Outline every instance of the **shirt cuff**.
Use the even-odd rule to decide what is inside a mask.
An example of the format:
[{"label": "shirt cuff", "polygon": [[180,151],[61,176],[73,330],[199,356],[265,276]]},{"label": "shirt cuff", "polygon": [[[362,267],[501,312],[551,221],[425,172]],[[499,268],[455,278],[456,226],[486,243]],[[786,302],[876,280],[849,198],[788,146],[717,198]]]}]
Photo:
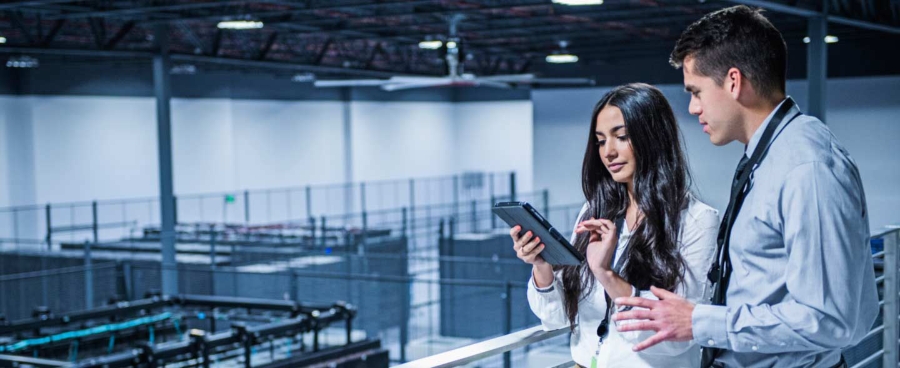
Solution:
[{"label": "shirt cuff", "polygon": [[554,289],[555,283],[555,279],[549,286],[541,288],[537,286],[536,282],[532,276],[530,283],[535,290],[540,293],[548,293],[553,291]]},{"label": "shirt cuff", "polygon": [[[616,305],[616,312],[620,312],[629,311],[633,309],[633,307],[631,306],[620,306]],[[632,285],[632,290],[631,297],[636,297],[640,296],[640,292],[636,287]]]},{"label": "shirt cuff", "polygon": [[694,341],[701,346],[715,348],[728,349],[728,345],[726,325],[727,307],[711,305],[697,304],[694,308],[692,315],[692,325]]}]

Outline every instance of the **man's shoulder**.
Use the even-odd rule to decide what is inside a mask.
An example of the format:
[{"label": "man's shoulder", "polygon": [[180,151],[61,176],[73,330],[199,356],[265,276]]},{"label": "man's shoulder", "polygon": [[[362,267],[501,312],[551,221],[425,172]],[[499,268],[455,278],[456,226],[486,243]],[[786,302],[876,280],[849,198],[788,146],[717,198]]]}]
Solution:
[{"label": "man's shoulder", "polygon": [[779,132],[771,146],[767,156],[776,157],[778,161],[785,163],[786,168],[794,167],[812,162],[822,162],[830,165],[833,161],[833,147],[835,139],[832,133],[824,123],[816,117],[800,114]]}]

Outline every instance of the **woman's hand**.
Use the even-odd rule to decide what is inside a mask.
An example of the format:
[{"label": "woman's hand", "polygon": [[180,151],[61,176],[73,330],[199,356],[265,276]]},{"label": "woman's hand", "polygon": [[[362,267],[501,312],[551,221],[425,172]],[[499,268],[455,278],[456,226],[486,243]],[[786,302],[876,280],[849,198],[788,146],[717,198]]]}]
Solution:
[{"label": "woman's hand", "polygon": [[547,265],[547,262],[539,255],[546,245],[542,244],[539,237],[534,237],[533,233],[529,231],[521,236],[517,234],[522,230],[520,226],[516,226],[510,229],[510,235],[514,243],[514,250],[516,251],[517,257],[526,263],[536,266],[540,266]]},{"label": "woman's hand", "polygon": [[543,288],[551,285],[554,277],[552,266],[543,259],[540,255],[541,251],[545,248],[545,244],[541,243],[539,237],[533,237],[533,233],[529,231],[521,236],[517,235],[522,230],[521,226],[514,226],[510,231],[510,235],[514,243],[514,249],[518,258],[528,264],[533,265],[533,276],[536,286]]},{"label": "woman's hand", "polygon": [[612,272],[610,265],[614,256],[618,241],[616,225],[612,221],[605,219],[591,219],[579,223],[574,232],[581,234],[586,232],[590,233],[589,243],[586,252],[586,259],[590,268],[597,277],[603,277]]}]

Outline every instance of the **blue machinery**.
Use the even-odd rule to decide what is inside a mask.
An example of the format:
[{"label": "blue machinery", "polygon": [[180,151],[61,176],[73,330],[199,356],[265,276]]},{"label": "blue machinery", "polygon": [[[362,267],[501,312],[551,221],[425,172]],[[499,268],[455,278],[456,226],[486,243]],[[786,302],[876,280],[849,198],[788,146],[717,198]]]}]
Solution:
[{"label": "blue machinery", "polygon": [[[354,343],[351,339],[352,321],[356,314],[355,307],[340,302],[331,305],[299,303],[291,301],[191,295],[156,296],[145,299],[117,303],[96,309],[53,317],[46,309],[36,310],[34,318],[0,325],[0,355],[0,367],[129,367],[161,367],[168,364],[197,367],[214,367],[228,360],[231,367],[257,367],[277,368],[318,364],[350,355],[362,359],[366,367],[387,367],[388,355],[377,340],[366,340]],[[324,348],[320,345],[320,332],[328,326],[341,322],[346,326],[346,339],[344,345]],[[301,338],[299,344],[295,344],[294,336],[312,333],[312,347],[309,351]],[[265,359],[254,356],[260,347],[271,350]],[[84,359],[78,359],[79,348],[89,352]],[[217,332],[216,323],[230,325]],[[205,329],[189,327],[205,325],[209,327]],[[181,328],[190,328],[186,334]],[[116,352],[116,344],[121,345]]]}]

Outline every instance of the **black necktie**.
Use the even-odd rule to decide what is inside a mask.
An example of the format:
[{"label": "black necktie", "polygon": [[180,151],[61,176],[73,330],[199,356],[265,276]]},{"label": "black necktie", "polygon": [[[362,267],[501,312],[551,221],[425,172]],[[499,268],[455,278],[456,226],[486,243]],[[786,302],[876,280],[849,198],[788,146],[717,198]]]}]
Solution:
[{"label": "black necktie", "polygon": [[[740,178],[747,168],[750,159],[745,153],[738,164],[735,172],[731,188],[731,199],[725,213],[724,218],[719,230],[718,245],[721,247],[725,241],[728,234],[727,230],[730,226],[731,212],[735,210],[734,206],[743,199],[739,192],[744,190],[740,187]],[[719,255],[724,258],[721,261],[717,259],[716,263],[708,276],[710,280],[715,283],[716,292],[713,294],[712,305],[725,305],[725,291],[723,287],[729,280],[731,266],[729,256],[727,253]],[[709,347],[703,347],[701,357],[701,367],[710,367],[720,353],[720,349]]]},{"label": "black necktie", "polygon": [[736,188],[738,184],[738,180],[740,176],[746,168],[746,166],[749,161],[749,157],[745,153],[740,161],[736,169],[731,188],[732,192],[733,193],[741,188]]},{"label": "black necktie", "polygon": [[[768,147],[774,138],[775,131],[786,117],[788,112],[794,107],[793,99],[787,98],[775,112],[764,131],[751,156],[743,155],[737,167],[732,184],[730,200],[721,223],[717,240],[717,257],[707,276],[714,286],[713,297],[711,301],[713,305],[726,305],[726,295],[731,273],[731,266],[729,250],[729,241],[731,229],[736,216],[734,213],[739,212],[749,188],[745,191],[744,186],[750,181],[749,173],[745,172],[763,160]],[[701,367],[706,368],[711,367],[722,350],[716,348],[702,347]],[[799,113],[795,115],[783,125],[789,124]]]}]

